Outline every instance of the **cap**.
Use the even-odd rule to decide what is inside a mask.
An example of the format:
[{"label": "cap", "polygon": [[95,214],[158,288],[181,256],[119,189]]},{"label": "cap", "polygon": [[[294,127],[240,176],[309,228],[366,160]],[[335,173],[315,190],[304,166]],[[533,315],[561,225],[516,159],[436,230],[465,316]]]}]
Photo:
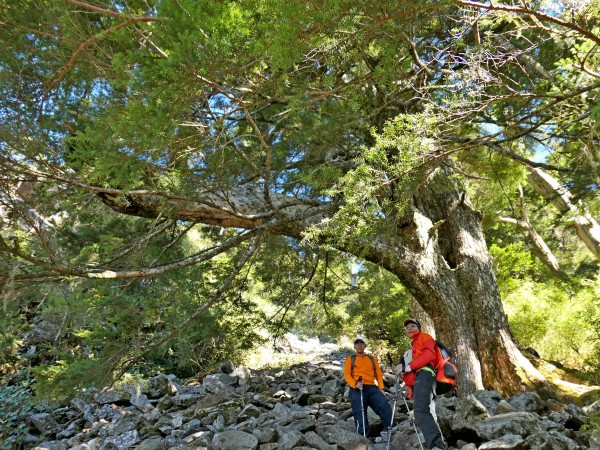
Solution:
[{"label": "cap", "polygon": [[421,326],[420,322],[414,319],[410,319],[405,320],[403,324],[403,325],[405,328],[407,324],[412,323],[416,325],[419,331],[421,331]]},{"label": "cap", "polygon": [[357,336],[354,341],[354,344],[358,343],[356,342],[361,342],[365,344],[366,346],[366,341],[363,337],[359,336]]}]

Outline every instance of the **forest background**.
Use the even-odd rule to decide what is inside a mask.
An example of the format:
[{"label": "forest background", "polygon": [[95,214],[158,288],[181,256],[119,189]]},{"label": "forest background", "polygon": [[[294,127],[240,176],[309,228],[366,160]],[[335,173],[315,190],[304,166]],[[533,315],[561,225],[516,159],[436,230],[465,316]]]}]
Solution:
[{"label": "forest background", "polygon": [[29,382],[38,396],[57,399],[85,386],[104,385],[127,374],[140,377],[168,371],[183,377],[196,376],[228,359],[252,364],[252,350],[273,343],[288,331],[332,341],[362,333],[380,354],[406,348],[400,323],[413,313],[457,352],[465,394],[484,387],[509,392],[543,385],[548,380],[519,350],[530,347],[581,383],[600,384],[600,237],[599,216],[600,9],[596,1],[531,1],[482,3],[466,0],[421,2],[116,0],[0,0],[0,117],[0,280],[3,300],[0,321],[0,376],[4,385]]}]

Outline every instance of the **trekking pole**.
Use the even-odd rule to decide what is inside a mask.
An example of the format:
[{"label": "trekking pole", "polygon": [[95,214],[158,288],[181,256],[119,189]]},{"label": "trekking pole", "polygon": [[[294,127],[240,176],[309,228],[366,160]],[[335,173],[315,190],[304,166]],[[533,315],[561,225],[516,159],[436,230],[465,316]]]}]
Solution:
[{"label": "trekking pole", "polygon": [[[402,397],[404,401],[408,416],[409,416],[409,422],[412,424],[416,434],[421,450],[424,450],[423,444],[420,439],[419,432],[415,423],[414,414],[413,414],[411,419],[411,411],[408,405],[404,389],[402,388]],[[402,387],[402,385],[407,386],[404,382],[400,385],[399,380],[399,376],[400,375],[396,374],[396,390]],[[388,354],[388,357],[391,363],[393,369],[393,363]],[[404,365],[404,359],[402,356],[401,361],[402,365]]]},{"label": "trekking pole", "polygon": [[[402,397],[404,401],[409,417],[409,420],[412,424],[416,434],[421,450],[424,450],[423,445],[420,438],[418,429],[417,428],[415,423],[414,414],[413,414],[411,419],[411,412],[404,394],[404,390],[402,388]],[[404,382],[404,386],[406,386]]]},{"label": "trekking pole", "polygon": [[[361,407],[362,418],[363,432],[363,437],[366,437],[365,418],[364,406],[363,401],[363,389],[360,389]],[[362,376],[360,376],[358,380],[358,383],[362,383]]]},{"label": "trekking pole", "polygon": [[395,373],[395,369],[391,355],[388,352],[387,358],[392,370],[396,377],[395,390],[393,405],[392,410],[392,415],[390,423],[389,430],[387,446],[387,450],[391,449],[390,448],[392,433],[392,429],[397,401],[399,389],[400,389],[399,380],[399,376]]}]

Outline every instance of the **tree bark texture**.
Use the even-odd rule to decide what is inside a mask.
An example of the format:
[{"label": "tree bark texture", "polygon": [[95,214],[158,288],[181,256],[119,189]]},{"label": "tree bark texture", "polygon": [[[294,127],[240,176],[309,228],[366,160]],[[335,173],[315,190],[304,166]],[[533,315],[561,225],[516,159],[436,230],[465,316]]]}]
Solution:
[{"label": "tree bark texture", "polygon": [[[434,170],[412,198],[410,207],[393,231],[385,235],[377,235],[370,241],[352,247],[352,251],[396,274],[434,323],[437,337],[455,351],[459,367],[459,383],[461,395],[466,395],[480,389],[495,389],[506,395],[522,390],[524,386],[542,382],[544,378],[519,351],[514,343],[504,311],[490,257],[486,245],[479,215],[470,204],[463,189],[453,175],[451,166],[442,166]],[[271,216],[279,219],[270,232],[300,238],[307,227],[318,224],[332,215],[335,210],[335,205],[308,203],[271,194],[270,205],[277,205],[277,211],[270,211],[262,195],[262,189],[251,190],[245,187],[243,192],[231,193],[227,199],[207,194],[200,196],[201,202],[180,202],[175,199],[161,199],[145,194],[129,194],[127,205],[119,204],[116,196],[103,196],[103,201],[117,211],[149,217],[167,211],[167,216],[199,222],[246,228],[253,228],[263,224]]]}]

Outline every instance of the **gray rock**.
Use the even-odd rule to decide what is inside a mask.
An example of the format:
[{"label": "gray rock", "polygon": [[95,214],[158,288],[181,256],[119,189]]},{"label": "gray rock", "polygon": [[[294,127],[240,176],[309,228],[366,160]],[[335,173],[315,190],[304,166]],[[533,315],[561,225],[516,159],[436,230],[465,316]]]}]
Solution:
[{"label": "gray rock", "polygon": [[[451,397],[441,396],[436,398],[436,406],[438,405],[452,411],[456,411],[456,409],[461,401],[456,397]],[[399,397],[398,403],[403,403],[403,400]]]},{"label": "gray rock", "polygon": [[519,450],[523,448],[524,440],[521,436],[512,434],[508,434],[496,439],[483,443],[477,450]]},{"label": "gray rock", "polygon": [[337,380],[329,380],[325,382],[321,388],[321,394],[328,397],[334,398],[336,395],[339,389]]},{"label": "gray rock", "polygon": [[279,449],[279,445],[276,443],[266,443],[261,445],[260,444],[259,450],[277,450]]},{"label": "gray rock", "polygon": [[139,444],[135,447],[135,450],[160,450],[161,446],[162,438],[158,437],[154,437],[152,438],[146,439]]},{"label": "gray rock", "polygon": [[405,420],[398,425],[397,429],[393,430],[391,449],[394,450],[415,449],[416,450],[421,449],[421,443],[425,443],[424,437],[421,433],[417,434],[414,427],[410,424],[408,420]]},{"label": "gray rock", "polygon": [[34,447],[34,450],[59,450],[60,445],[61,441],[46,441],[44,442],[39,444],[38,446]]},{"label": "gray rock", "polygon": [[580,448],[576,443],[560,433],[551,431],[549,432],[541,432],[535,433],[528,437],[527,437],[525,442],[528,447],[527,448],[535,449],[554,450],[575,450]]},{"label": "gray rock", "polygon": [[328,402],[333,402],[335,398],[328,396],[315,394],[317,395],[310,395],[307,400],[307,404],[309,405],[320,404]]},{"label": "gray rock", "polygon": [[58,424],[52,415],[48,413],[40,413],[36,414],[33,414],[27,418],[27,422],[36,430],[41,434],[45,435],[54,432],[58,428]]},{"label": "gray rock", "polygon": [[540,421],[542,428],[548,431],[555,430],[553,431],[565,432],[566,428],[564,426],[545,417],[542,417]]},{"label": "gray rock", "polygon": [[537,418],[532,413],[522,412],[515,412],[498,415],[490,417],[476,423],[475,428],[476,433],[484,440],[491,440],[499,438],[506,434],[514,434],[522,436],[528,436],[543,430]]},{"label": "gray rock", "polygon": [[595,412],[599,410],[600,410],[600,400],[597,400],[591,404],[586,406],[582,408],[583,413],[587,415],[590,415]]},{"label": "gray rock", "polygon": [[255,450],[258,446],[258,439],[253,435],[245,432],[234,430],[226,430],[215,435],[212,442],[212,448],[215,450]]},{"label": "gray rock", "polygon": [[538,394],[534,392],[523,392],[509,398],[507,401],[516,408],[520,411],[525,412],[537,413],[541,413],[545,409],[545,405],[544,401],[540,398]]},{"label": "gray rock", "polygon": [[286,406],[281,403],[277,403],[271,411],[270,414],[275,417],[278,418],[289,415],[290,413],[290,409]]},{"label": "gray rock", "polygon": [[565,407],[565,412],[569,414],[571,418],[563,425],[567,428],[574,430],[578,430],[589,420],[585,416],[581,409],[575,405],[571,403]]},{"label": "gray rock", "polygon": [[478,422],[489,417],[490,415],[486,407],[473,395],[470,395],[460,402],[452,421],[452,430],[459,432],[468,432],[475,431],[475,427]]},{"label": "gray rock", "polygon": [[240,365],[235,368],[230,374],[231,376],[239,378],[238,383],[242,380],[247,380],[251,379],[252,375],[252,373],[249,369],[245,367]]},{"label": "gray rock", "polygon": [[161,374],[148,380],[143,389],[143,393],[147,395],[150,398],[155,399],[160,398],[166,395],[170,395],[173,393],[171,388],[169,380],[166,376]]},{"label": "gray rock", "polygon": [[519,410],[515,407],[506,401],[505,400],[501,400],[498,404],[495,410],[494,414],[503,414],[511,412],[518,412]]},{"label": "gray rock", "polygon": [[336,450],[337,446],[336,444],[329,444],[321,437],[316,433],[312,431],[308,431],[310,432],[305,433],[304,438],[306,444],[318,450]]},{"label": "gray rock", "polygon": [[247,419],[251,417],[252,417],[256,418],[260,416],[261,412],[259,408],[252,404],[250,404],[245,407],[242,410],[239,415],[240,419]]},{"label": "gray rock", "polygon": [[277,433],[274,427],[263,427],[255,429],[252,433],[257,437],[259,443],[271,443],[276,441],[277,437]]},{"label": "gray rock", "polygon": [[234,371],[235,367],[234,363],[230,360],[227,361],[221,365],[220,369],[223,373],[227,374],[231,374]]},{"label": "gray rock", "polygon": [[57,439],[62,439],[71,437],[77,434],[79,427],[81,423],[81,420],[76,420],[72,422],[65,429],[56,434]]},{"label": "gray rock", "polygon": [[118,449],[124,449],[133,445],[139,442],[139,436],[137,430],[131,430],[117,436],[112,436],[105,439],[102,446],[106,446],[108,444],[113,444]]},{"label": "gray rock", "polygon": [[277,441],[280,450],[290,450],[300,445],[305,443],[304,437],[303,433],[298,430],[294,428],[288,427],[281,427],[277,429],[278,438]]},{"label": "gray rock", "polygon": [[370,440],[359,435],[354,430],[338,425],[325,425],[317,427],[316,433],[328,443],[331,444],[336,444],[346,450],[350,449],[355,445],[357,449],[361,446],[371,446]]},{"label": "gray rock", "polygon": [[563,426],[564,426],[571,417],[569,413],[562,411],[564,412],[552,412],[548,415],[548,419],[549,419],[554,422]]},{"label": "gray rock", "polygon": [[189,445],[193,448],[201,446],[205,447],[209,445],[212,439],[212,433],[208,431],[197,431],[183,438],[183,442]]},{"label": "gray rock", "polygon": [[127,401],[129,401],[130,395],[128,391],[121,389],[106,389],[99,392],[94,396],[94,400],[101,405]]},{"label": "gray rock", "polygon": [[459,446],[460,450],[477,450],[477,446],[475,444],[471,443],[470,443],[460,447]]},{"label": "gray rock", "polygon": [[172,397],[169,395],[164,395],[158,402],[156,406],[159,411],[164,411],[170,408],[174,404],[173,401]]},{"label": "gray rock", "polygon": [[205,377],[202,382],[202,387],[206,390],[210,392],[221,391],[232,391],[235,384],[237,384],[237,377],[233,376],[223,373],[217,373],[213,374],[210,374]]},{"label": "gray rock", "polygon": [[83,399],[79,398],[73,398],[70,403],[75,409],[82,413],[85,420],[89,422],[94,422],[94,416],[92,412],[92,405],[88,404]]},{"label": "gray rock", "polygon": [[130,403],[138,409],[143,412],[148,412],[156,408],[152,405],[147,396],[141,392],[141,388],[133,393],[130,398]]},{"label": "gray rock", "polygon": [[596,431],[593,431],[589,439],[589,448],[598,449],[600,449],[600,432]]},{"label": "gray rock", "polygon": [[191,394],[179,394],[169,398],[172,404],[173,405],[179,407],[188,407],[196,404],[203,400],[202,407],[212,406],[224,402],[227,398],[223,396],[213,395]]},{"label": "gray rock", "polygon": [[480,390],[473,393],[474,397],[478,399],[486,408],[491,415],[496,414],[496,410],[499,404],[504,398],[496,391],[490,390]]},{"label": "gray rock", "polygon": [[136,430],[140,419],[139,417],[126,417],[111,423],[110,423],[103,427],[98,433],[100,437],[114,436],[118,436],[130,431]]}]

